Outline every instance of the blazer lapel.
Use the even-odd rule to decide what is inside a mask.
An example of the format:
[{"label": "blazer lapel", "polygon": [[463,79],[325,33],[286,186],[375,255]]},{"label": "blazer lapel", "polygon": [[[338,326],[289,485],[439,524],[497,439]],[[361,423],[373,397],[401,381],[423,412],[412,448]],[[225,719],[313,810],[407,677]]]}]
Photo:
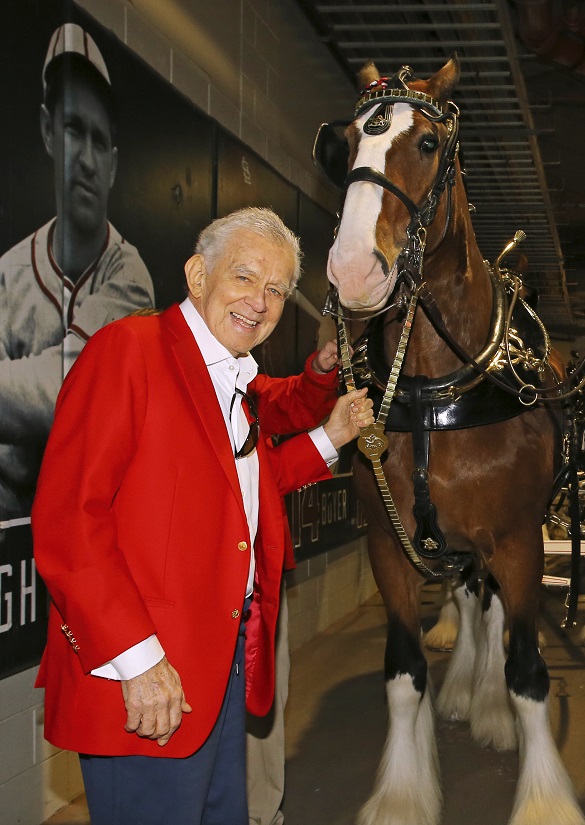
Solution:
[{"label": "blazer lapel", "polygon": [[163,314],[163,320],[168,322],[168,327],[171,337],[171,347],[176,359],[178,368],[188,390],[210,445],[214,450],[244,514],[243,502],[231,444],[225,428],[223,416],[210,375],[193,335],[186,322],[178,305],[174,305]]}]

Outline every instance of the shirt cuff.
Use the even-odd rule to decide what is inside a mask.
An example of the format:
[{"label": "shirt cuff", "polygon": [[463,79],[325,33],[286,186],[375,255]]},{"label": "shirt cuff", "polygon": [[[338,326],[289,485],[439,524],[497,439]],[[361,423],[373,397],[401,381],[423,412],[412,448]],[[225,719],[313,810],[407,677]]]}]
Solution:
[{"label": "shirt cuff", "polygon": [[162,660],[165,652],[155,634],[151,636],[120,654],[107,663],[91,671],[92,675],[118,681],[131,679],[142,674]]},{"label": "shirt cuff", "polygon": [[308,433],[314,444],[328,467],[335,463],[338,459],[338,453],[326,433],[323,426],[321,426]]}]

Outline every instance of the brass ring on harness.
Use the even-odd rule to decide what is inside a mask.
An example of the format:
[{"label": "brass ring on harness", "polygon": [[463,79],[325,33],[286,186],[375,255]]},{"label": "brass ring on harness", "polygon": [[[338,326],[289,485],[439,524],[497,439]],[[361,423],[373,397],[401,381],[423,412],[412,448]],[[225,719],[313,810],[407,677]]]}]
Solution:
[{"label": "brass ring on harness", "polygon": [[[527,407],[529,407],[536,403],[538,397],[538,393],[535,385],[531,384],[525,384],[518,390],[518,399],[521,404]],[[529,390],[534,393],[531,399],[525,401],[522,396],[525,391]]]}]

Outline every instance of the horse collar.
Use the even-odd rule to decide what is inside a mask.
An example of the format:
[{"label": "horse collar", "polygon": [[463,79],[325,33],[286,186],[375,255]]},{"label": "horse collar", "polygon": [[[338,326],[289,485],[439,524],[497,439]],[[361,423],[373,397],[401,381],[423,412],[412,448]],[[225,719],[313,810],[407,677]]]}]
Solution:
[{"label": "horse collar", "polygon": [[[482,367],[491,363],[497,354],[504,336],[506,320],[506,302],[505,291],[501,282],[496,277],[492,267],[485,261],[492,280],[493,301],[489,335],[484,347],[472,360]],[[425,396],[444,402],[449,398],[454,398],[471,387],[478,379],[478,372],[471,362],[442,377],[427,379],[424,386]],[[372,351],[367,342],[373,333],[371,327],[354,346],[354,362],[357,373],[363,374],[365,369],[378,389],[384,389],[388,366],[384,361],[372,363]],[[410,393],[408,377],[403,376],[396,395],[407,401]],[[428,312],[433,303],[432,296],[425,287],[420,286],[421,303]],[[406,281],[408,289],[408,275]]]}]

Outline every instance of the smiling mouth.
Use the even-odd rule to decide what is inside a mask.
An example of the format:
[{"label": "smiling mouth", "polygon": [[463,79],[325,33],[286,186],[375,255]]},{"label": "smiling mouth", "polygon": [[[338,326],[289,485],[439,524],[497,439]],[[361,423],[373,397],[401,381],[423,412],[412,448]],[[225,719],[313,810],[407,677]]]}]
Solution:
[{"label": "smiling mouth", "polygon": [[234,312],[230,314],[239,322],[243,325],[250,329],[256,328],[259,322],[257,321],[253,321],[249,319],[244,316]]}]

